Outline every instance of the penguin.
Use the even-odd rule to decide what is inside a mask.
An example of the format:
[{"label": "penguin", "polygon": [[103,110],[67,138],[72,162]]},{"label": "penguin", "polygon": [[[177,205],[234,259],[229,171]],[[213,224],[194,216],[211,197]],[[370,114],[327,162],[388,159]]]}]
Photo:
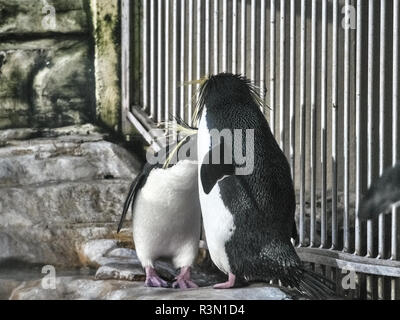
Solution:
[{"label": "penguin", "polygon": [[363,198],[360,204],[360,209],[358,215],[361,221],[362,220],[372,219],[376,217],[381,213],[386,213],[390,212],[390,206],[400,201],[400,161],[392,167],[385,170],[383,173],[370,187]]},{"label": "penguin", "polygon": [[[268,123],[261,110],[261,103],[255,87],[244,76],[226,73],[209,76],[200,86],[196,117],[198,124],[197,149],[199,162],[198,173],[199,195],[206,239],[211,258],[215,265],[228,276],[227,282],[215,284],[214,289],[229,289],[242,282],[280,280],[283,285],[293,287],[312,298],[322,299],[334,296],[334,285],[328,280],[306,269],[302,264],[290,239],[296,235],[295,220],[295,194],[289,164],[271,132]],[[249,146],[245,139],[247,132],[253,132],[252,149],[253,168],[244,174],[239,170],[243,164],[240,158],[246,151]],[[223,137],[213,140],[215,132],[230,132],[232,138],[236,132],[242,133],[241,138],[236,139]]]},{"label": "penguin", "polygon": [[155,261],[161,258],[170,259],[176,268],[180,268],[180,272],[171,287],[185,289],[198,287],[191,279],[191,267],[198,254],[201,228],[201,214],[198,194],[197,171],[197,162],[189,159],[184,159],[166,167],[161,164],[152,164],[146,163],[142,171],[135,179],[131,185],[126,199],[118,228],[119,233],[130,205],[132,206],[133,237],[137,254],[146,274],[145,287],[169,287],[168,283],[159,276],[154,267]]}]

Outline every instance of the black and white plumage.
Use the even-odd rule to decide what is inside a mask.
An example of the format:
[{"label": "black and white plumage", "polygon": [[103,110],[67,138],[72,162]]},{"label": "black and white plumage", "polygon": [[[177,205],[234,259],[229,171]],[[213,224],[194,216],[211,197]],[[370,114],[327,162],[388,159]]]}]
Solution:
[{"label": "black and white plumage", "polygon": [[154,262],[160,258],[170,259],[176,268],[180,268],[181,272],[172,286],[182,288],[193,288],[198,286],[190,280],[190,268],[198,254],[201,226],[201,215],[198,195],[197,172],[197,162],[189,160],[182,160],[164,169],[161,165],[153,165],[147,164],[131,185],[124,207],[118,230],[119,232],[129,207],[132,203],[133,236],[136,250],[139,259],[146,272],[146,286],[165,287],[169,285],[158,276],[154,268]]},{"label": "black and white plumage", "polygon": [[[311,272],[305,270],[291,242],[291,238],[294,234],[295,194],[289,165],[285,156],[278,145],[260,108],[256,94],[248,80],[243,77],[226,73],[222,73],[211,77],[201,85],[198,109],[198,115],[200,119],[198,135],[199,183],[200,200],[207,243],[212,260],[220,270],[229,275],[227,283],[217,284],[214,288],[228,288],[233,287],[237,278],[252,281],[259,280],[263,281],[280,280],[283,285],[295,287],[314,298],[326,298],[333,294],[332,285],[329,281]],[[234,173],[239,166],[234,148],[239,148],[242,156],[246,154],[245,129],[254,129],[254,169],[249,175],[238,175]],[[210,132],[215,129],[219,131],[236,129],[242,131],[242,140],[239,145],[221,140],[216,146],[211,144]],[[220,149],[221,164],[207,164],[213,149]],[[230,165],[222,160],[225,153],[231,153],[234,162]]]},{"label": "black and white plumage", "polygon": [[362,220],[371,219],[378,216],[381,213],[385,213],[389,212],[390,206],[400,201],[400,163],[397,163],[395,166],[384,171],[382,175],[371,185],[360,204],[360,208],[358,216]]}]

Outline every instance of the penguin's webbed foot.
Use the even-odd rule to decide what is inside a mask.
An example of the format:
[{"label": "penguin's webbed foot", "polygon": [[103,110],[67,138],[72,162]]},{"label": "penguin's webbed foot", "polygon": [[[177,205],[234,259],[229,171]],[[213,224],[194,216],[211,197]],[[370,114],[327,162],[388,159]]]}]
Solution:
[{"label": "penguin's webbed foot", "polygon": [[182,267],[181,270],[180,274],[178,275],[172,285],[173,288],[181,289],[185,289],[198,288],[198,285],[194,283],[191,279],[190,274],[190,267]]},{"label": "penguin's webbed foot", "polygon": [[145,285],[147,287],[159,287],[168,288],[168,283],[164,280],[157,276],[151,276],[153,277],[146,278]]},{"label": "penguin's webbed foot", "polygon": [[235,286],[235,282],[236,278],[234,274],[230,273],[229,272],[228,281],[226,282],[217,284],[212,287],[215,289],[226,289],[233,288]]},{"label": "penguin's webbed foot", "polygon": [[174,283],[173,281],[172,287],[176,289],[185,289],[198,288],[198,285],[196,284],[192,281],[191,280],[177,279]]},{"label": "penguin's webbed foot", "polygon": [[169,287],[168,283],[157,275],[156,271],[151,267],[147,267],[145,268],[146,272],[146,276],[145,285],[147,287],[161,287],[165,288]]}]

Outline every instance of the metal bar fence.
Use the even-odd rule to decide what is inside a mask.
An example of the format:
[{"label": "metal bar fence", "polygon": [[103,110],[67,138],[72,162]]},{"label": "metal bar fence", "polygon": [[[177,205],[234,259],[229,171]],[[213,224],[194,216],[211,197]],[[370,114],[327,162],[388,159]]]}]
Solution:
[{"label": "metal bar fence", "polygon": [[356,297],[400,299],[398,248],[400,240],[396,207],[386,217],[382,213],[377,221],[361,222],[357,217],[360,201],[366,190],[385,169],[398,161],[398,149],[399,35],[399,0],[324,0],[320,1],[266,0],[143,0],[129,4],[129,0],[122,0],[122,10],[127,10],[134,5],[138,6],[142,19],[140,59],[135,64],[129,61],[129,38],[130,14],[122,13],[122,70],[136,68],[142,71],[141,82],[132,84],[140,87],[141,94],[130,97],[129,73],[124,72],[122,79],[123,103],[122,109],[123,123],[132,122],[148,140],[152,139],[148,125],[142,125],[135,115],[140,111],[143,117],[151,118],[154,123],[170,119],[170,112],[190,121],[198,85],[183,85],[210,73],[229,72],[245,74],[260,87],[260,95],[269,108],[266,114],[270,127],[288,158],[298,194],[298,208],[296,215],[299,231],[296,247],[302,259],[313,264],[318,271],[321,266],[326,275],[339,282],[345,274],[343,269],[357,272],[357,293],[342,289],[342,293]]}]

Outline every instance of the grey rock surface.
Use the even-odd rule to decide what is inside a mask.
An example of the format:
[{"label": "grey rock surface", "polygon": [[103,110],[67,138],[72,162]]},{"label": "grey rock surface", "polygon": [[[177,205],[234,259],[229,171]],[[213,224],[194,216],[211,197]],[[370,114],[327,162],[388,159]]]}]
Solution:
[{"label": "grey rock surface", "polygon": [[255,284],[248,287],[225,290],[217,290],[210,287],[205,287],[197,289],[181,290],[166,288],[145,288],[143,282],[135,282],[115,280],[95,280],[90,277],[85,278],[71,277],[61,277],[57,279],[56,290],[46,290],[41,288],[40,281],[30,281],[26,282],[14,290],[10,298],[12,300],[52,300],[75,299],[83,299],[87,300],[96,299],[119,300],[193,300],[201,299],[202,300],[291,300],[290,296],[279,288],[262,284]]},{"label": "grey rock surface", "polygon": [[[71,33],[78,33],[87,32],[88,28],[88,19],[86,11],[87,0],[70,0],[66,1],[60,0],[42,0],[38,1],[26,0],[0,0],[0,33],[9,35],[16,34],[30,34],[48,32]],[[49,6],[54,7],[54,11],[56,24],[53,26],[45,21],[51,18],[53,11]]]},{"label": "grey rock surface", "polygon": [[[92,239],[113,238],[128,187],[139,170],[140,164],[132,155],[120,146],[103,140],[103,136],[95,127],[86,125],[47,131],[48,137],[25,140],[6,140],[0,150],[0,265],[11,260],[23,261],[27,263],[42,263],[73,267],[82,265],[81,245]],[[0,133],[0,137],[19,137],[32,132],[17,135],[14,130],[7,133]]]},{"label": "grey rock surface", "polygon": [[0,300],[8,300],[11,295],[14,289],[16,289],[22,282],[19,281],[14,279],[1,279],[0,277]]},{"label": "grey rock surface", "polygon": [[[257,283],[245,287],[226,290],[218,290],[211,288],[214,283],[224,281],[226,277],[217,270],[198,266],[194,266],[192,273],[192,278],[201,287],[197,289],[181,290],[169,288],[148,288],[144,286],[145,275],[134,250],[120,247],[117,241],[102,239],[98,240],[92,240],[82,245],[81,255],[85,256],[89,265],[99,265],[95,276],[87,275],[65,275],[57,277],[55,290],[44,290],[40,280],[28,280],[21,283],[13,291],[9,298],[17,300],[21,299],[34,300],[40,299],[51,300],[78,299],[137,300],[183,300],[187,299],[218,300],[251,300],[255,299],[266,300],[288,300],[298,297],[294,292],[262,283]],[[178,272],[167,262],[156,262],[156,269],[161,276],[171,282]]]},{"label": "grey rock surface", "polygon": [[[111,279],[122,280],[139,281],[145,279],[145,274],[138,258],[135,250],[128,248],[124,248],[120,247],[120,242],[113,240],[100,239],[89,241],[81,246],[80,255],[85,262],[85,265],[92,267],[98,267],[97,271],[95,275],[96,279],[105,280],[113,280]],[[203,263],[202,265],[195,264],[191,272],[193,280],[201,287],[209,286],[218,282],[222,282],[226,280],[226,276],[216,268]],[[164,261],[160,260],[155,262],[155,267],[159,275],[168,281],[172,281],[178,274],[179,270],[175,269],[169,261]],[[128,230],[123,228],[122,233]]]},{"label": "grey rock surface", "polygon": [[7,41],[0,41],[0,129],[24,127],[58,127],[76,124],[82,124],[88,121],[94,111],[91,100],[94,96],[94,85],[90,75],[93,70],[91,63],[88,42],[78,40],[65,40],[43,39],[23,42]]}]

